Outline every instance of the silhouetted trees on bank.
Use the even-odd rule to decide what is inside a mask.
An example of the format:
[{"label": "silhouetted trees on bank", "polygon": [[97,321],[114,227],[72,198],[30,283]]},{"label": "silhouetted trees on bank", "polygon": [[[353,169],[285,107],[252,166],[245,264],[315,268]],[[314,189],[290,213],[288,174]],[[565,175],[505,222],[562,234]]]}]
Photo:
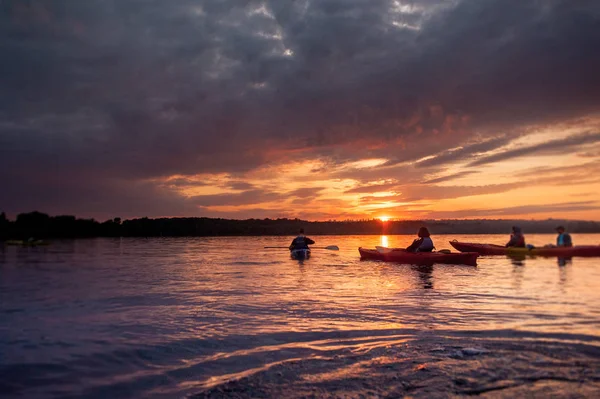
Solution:
[{"label": "silhouetted trees on bank", "polygon": [[311,222],[297,219],[259,219],[237,220],[214,218],[160,218],[156,219],[142,218],[122,221],[119,217],[101,223],[91,219],[79,219],[74,216],[51,216],[38,212],[18,214],[15,221],[9,221],[4,213],[0,213],[0,240],[13,239],[26,239],[33,237],[38,239],[51,238],[116,237],[197,236],[226,236],[295,235],[301,227],[310,235],[415,234],[420,226],[427,226],[433,234],[483,234],[490,233],[509,234],[513,225],[520,225],[525,233],[554,233],[554,228],[560,224],[565,225],[568,231],[574,233],[600,233],[600,223],[591,221],[543,220],[539,221],[527,220],[437,220],[393,221],[384,222],[376,220]]},{"label": "silhouetted trees on bank", "polygon": [[100,223],[92,219],[79,219],[74,216],[67,215],[53,216],[38,212],[32,212],[18,215],[15,221],[8,221],[4,213],[0,214],[0,239],[26,239],[30,237],[41,238],[70,238],[87,237],[110,236],[119,236],[121,233],[120,226],[121,222],[119,218]]}]

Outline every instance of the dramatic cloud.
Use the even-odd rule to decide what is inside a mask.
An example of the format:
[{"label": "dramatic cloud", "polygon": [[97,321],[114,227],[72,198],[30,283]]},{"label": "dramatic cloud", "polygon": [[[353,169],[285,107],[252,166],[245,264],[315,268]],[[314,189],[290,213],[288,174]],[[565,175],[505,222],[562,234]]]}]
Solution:
[{"label": "dramatic cloud", "polygon": [[320,187],[309,187],[307,188],[302,188],[294,190],[290,195],[296,197],[303,199],[316,197],[320,192],[321,192],[326,188]]},{"label": "dramatic cloud", "polygon": [[600,133],[595,133],[591,134],[583,134],[577,135],[560,140],[553,140],[545,143],[513,149],[487,156],[482,157],[470,163],[470,166],[478,166],[503,161],[536,153],[557,154],[562,154],[574,147],[583,147],[583,146],[595,143],[600,142]]},{"label": "dramatic cloud", "polygon": [[489,217],[495,217],[536,214],[554,212],[565,213],[563,212],[586,211],[596,211],[600,209],[600,203],[593,201],[579,201],[577,202],[571,202],[555,204],[546,204],[511,207],[495,209],[470,209],[455,211],[432,212],[432,217],[443,218],[453,218],[480,217],[484,218]]},{"label": "dramatic cloud", "polygon": [[[427,198],[456,198],[459,189],[446,188],[456,180],[473,195],[489,194],[492,186],[513,191],[513,181],[494,184],[476,168],[497,165],[500,176],[503,162],[525,156],[581,154],[580,161],[598,160],[598,150],[584,147],[598,142],[600,104],[600,2],[548,1],[456,0],[441,2],[429,0],[247,0],[182,0],[174,2],[158,0],[31,0],[0,2],[0,181],[0,209],[13,213],[35,209],[100,217],[113,213],[123,216],[232,215],[265,217],[296,212],[291,216],[372,215],[371,211],[358,206],[361,195],[396,188],[405,201]],[[543,131],[547,139],[527,146],[527,138]],[[570,137],[552,128],[568,126]],[[335,209],[328,201],[341,201]]]},{"label": "dramatic cloud", "polygon": [[364,194],[380,192],[395,190],[399,187],[399,182],[391,182],[389,183],[378,184],[366,185],[361,185],[345,191],[345,193],[352,194]]},{"label": "dramatic cloud", "polygon": [[277,193],[267,192],[260,190],[249,190],[239,193],[218,194],[212,195],[201,195],[189,198],[190,201],[200,206],[207,207],[211,206],[242,205],[253,205],[280,200],[284,197]]},{"label": "dramatic cloud", "polygon": [[507,136],[503,137],[497,138],[474,144],[469,144],[459,148],[445,151],[431,158],[417,162],[415,166],[422,167],[426,167],[443,165],[458,161],[464,161],[478,154],[487,152],[503,146],[510,142],[511,138]]},{"label": "dramatic cloud", "polygon": [[455,173],[450,175],[442,176],[424,181],[423,184],[430,184],[446,182],[454,180],[463,177],[465,177],[479,172],[473,171],[464,171],[462,172]]}]

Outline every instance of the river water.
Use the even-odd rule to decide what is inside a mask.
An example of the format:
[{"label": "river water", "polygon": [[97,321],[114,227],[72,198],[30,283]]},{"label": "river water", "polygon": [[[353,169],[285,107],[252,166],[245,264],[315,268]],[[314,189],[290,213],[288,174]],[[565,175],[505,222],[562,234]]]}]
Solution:
[{"label": "river water", "polygon": [[[413,240],[411,236],[318,236],[316,246],[339,245],[340,251],[314,249],[311,259],[301,262],[290,259],[288,250],[267,249],[263,246],[287,246],[292,237],[267,237],[108,239],[57,241],[44,248],[0,247],[0,396],[5,397],[49,398],[60,397],[119,398],[142,397],[227,397],[418,396],[427,397],[480,394],[512,397],[531,393],[587,397],[600,394],[600,258],[576,258],[566,261],[550,258],[479,257],[477,267],[441,265],[425,267],[360,260],[357,247],[406,246]],[[503,244],[508,236],[486,235],[482,236],[435,236],[437,249],[448,248],[451,239]],[[600,235],[573,234],[574,244],[600,244]],[[528,242],[539,245],[554,242],[554,235],[528,235]]]}]

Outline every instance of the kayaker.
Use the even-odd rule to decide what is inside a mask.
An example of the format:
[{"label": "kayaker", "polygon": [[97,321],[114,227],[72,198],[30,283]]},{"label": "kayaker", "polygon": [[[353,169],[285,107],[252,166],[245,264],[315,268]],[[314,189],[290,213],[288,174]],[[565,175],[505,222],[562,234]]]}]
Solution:
[{"label": "kayaker", "polygon": [[573,246],[571,236],[567,233],[565,233],[565,229],[563,226],[559,226],[555,229],[558,233],[557,240],[557,247],[571,247]]},{"label": "kayaker", "polygon": [[418,231],[418,237],[420,238],[414,240],[410,246],[406,248],[406,251],[411,252],[432,252],[435,248],[429,232],[426,227],[421,227]]},{"label": "kayaker", "polygon": [[525,247],[525,239],[520,227],[516,226],[513,226],[512,229],[512,234],[511,234],[509,242],[504,246],[508,247]]},{"label": "kayaker", "polygon": [[289,247],[290,250],[301,249],[309,249],[308,245],[316,244],[314,243],[316,242],[309,238],[304,235],[304,229],[300,229],[299,234],[292,242]]}]

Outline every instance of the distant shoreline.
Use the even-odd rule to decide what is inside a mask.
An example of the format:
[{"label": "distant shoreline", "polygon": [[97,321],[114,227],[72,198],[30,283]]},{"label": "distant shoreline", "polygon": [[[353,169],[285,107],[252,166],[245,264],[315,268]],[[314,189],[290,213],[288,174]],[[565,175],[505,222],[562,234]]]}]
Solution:
[{"label": "distant shoreline", "polygon": [[557,225],[564,225],[569,233],[600,233],[600,222],[562,219],[533,220],[485,219],[457,220],[395,220],[384,222],[380,220],[336,221],[315,222],[296,219],[256,219],[238,220],[200,217],[188,218],[140,218],[122,221],[119,217],[101,223],[92,219],[80,219],[73,216],[51,216],[37,211],[18,215],[15,221],[8,220],[4,214],[0,214],[0,240],[38,238],[145,237],[195,237],[246,236],[293,236],[303,227],[308,235],[318,236],[323,235],[392,235],[415,234],[420,226],[427,226],[433,234],[509,234],[513,225],[521,226],[525,234],[553,234]]}]

